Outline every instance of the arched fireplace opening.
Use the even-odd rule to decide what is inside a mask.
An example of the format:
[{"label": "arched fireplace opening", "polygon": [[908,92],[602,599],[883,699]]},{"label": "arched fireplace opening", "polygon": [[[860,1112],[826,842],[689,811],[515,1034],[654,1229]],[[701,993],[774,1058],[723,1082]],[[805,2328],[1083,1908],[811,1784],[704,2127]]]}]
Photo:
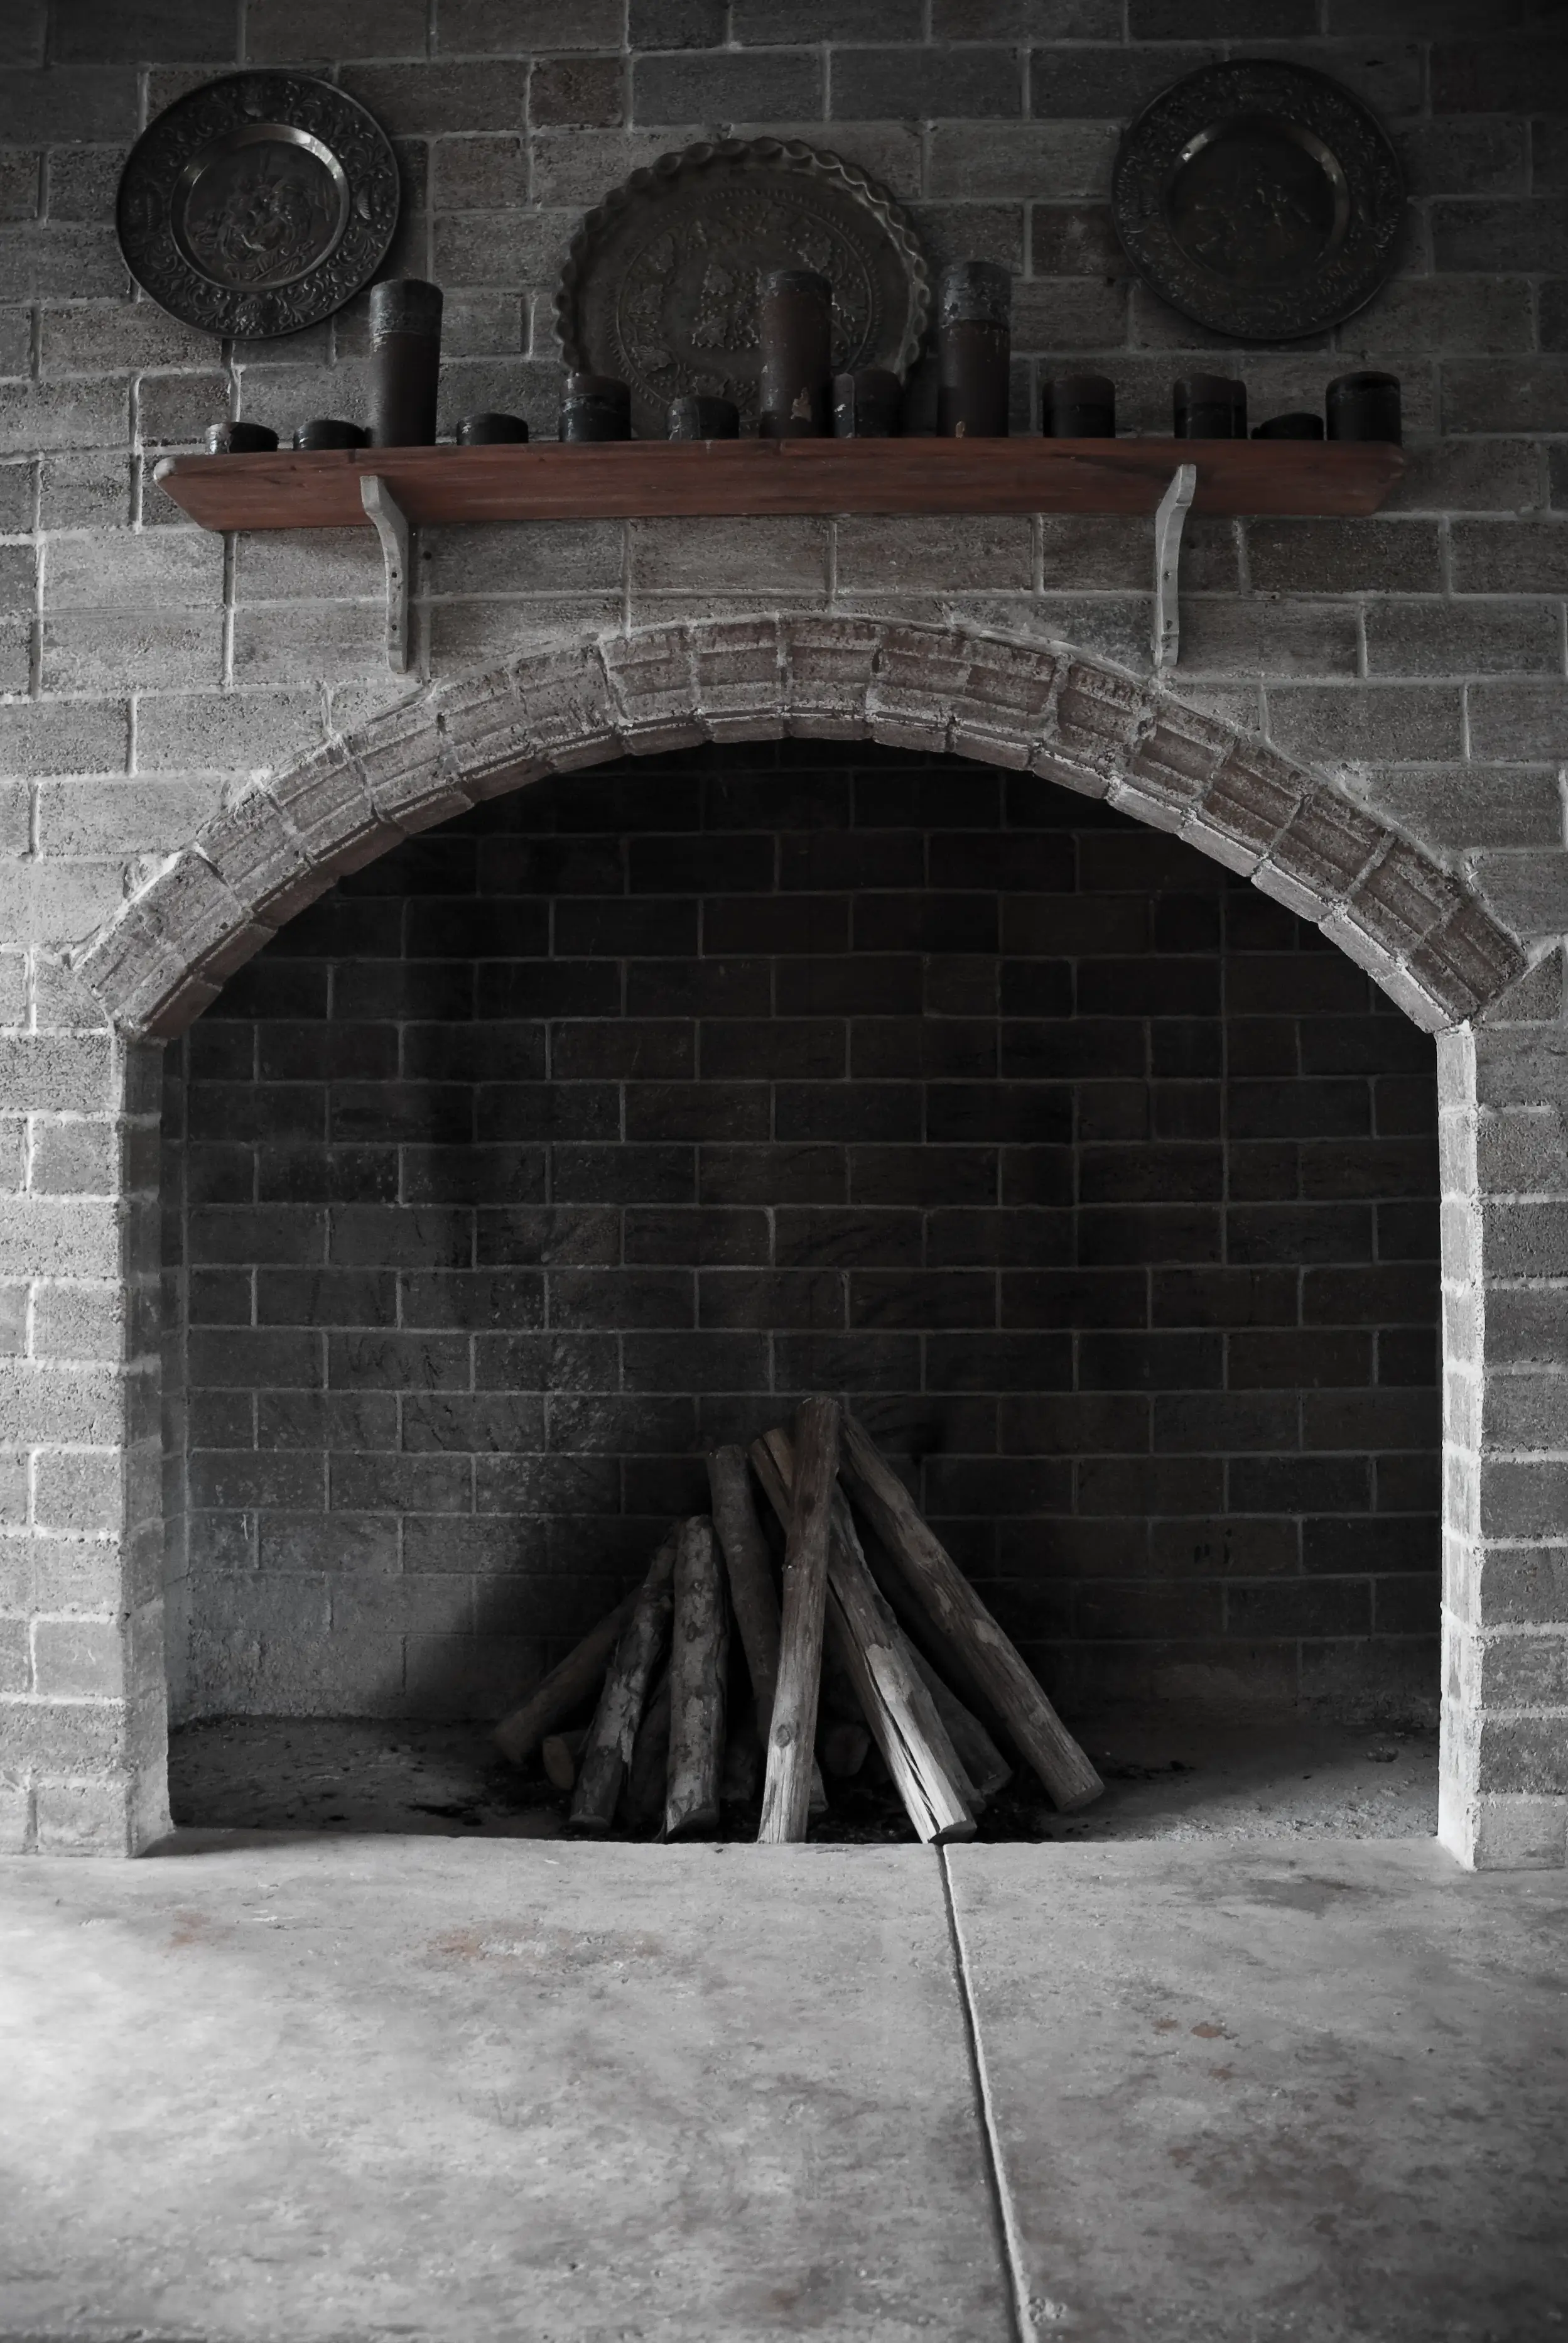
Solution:
[{"label": "arched fireplace opening", "polygon": [[[146,1176],[163,1043],[185,1034],[233,976],[328,890],[417,835],[542,782],[614,762],[758,741],[861,745],[964,760],[1060,789],[1181,840],[1310,927],[1436,1042],[1442,1178],[1443,1442],[1441,1837],[1467,1864],[1561,1864],[1562,1816],[1556,1714],[1538,1707],[1559,1644],[1549,1554],[1559,1471],[1533,1415],[1542,1369],[1553,1367],[1557,1168],[1550,1139],[1562,1112],[1563,971],[1559,952],[1531,965],[1461,870],[1447,870],[1352,802],[1349,790],[1154,686],[1048,646],[940,625],[805,612],[705,619],[536,649],[495,671],[445,680],[253,786],[224,808],[70,961],[87,1024],[108,1022],[126,1149],[117,1233],[124,1323],[145,1325],[157,1277],[154,1204],[184,1224],[185,1197]],[[52,1670],[21,1720],[37,1843],[145,1847],[166,1826],[165,1602],[153,1561],[167,1545],[176,1687],[184,1686],[186,1360],[177,1309],[166,1363],[141,1348],[119,1368],[94,1422],[123,1473],[125,1537],[111,1555],[87,1660]],[[151,1431],[162,1377],[174,1422],[166,1495],[158,1500]],[[75,1613],[39,1618],[39,1649],[86,1650]],[[265,1638],[246,1632],[237,1647],[259,1660]]]},{"label": "arched fireplace opening", "polygon": [[1440,1563],[1436,1093],[1432,1043],[1320,931],[1191,846],[1042,775],[864,742],[769,740],[699,748],[543,779],[412,838],[344,879],[241,968],[166,1056],[165,1184],[172,1476],[171,1688],[176,1725],[233,1717],[376,1718],[399,1729],[492,1721],[634,1582],[672,1514],[703,1508],[705,1449],[765,1431],[811,1390],[839,1392],[909,1476],[919,1500],[1068,1715],[1096,1741],[1129,1707],[1259,1725],[1288,1714],[1417,1729],[1435,1720]]}]

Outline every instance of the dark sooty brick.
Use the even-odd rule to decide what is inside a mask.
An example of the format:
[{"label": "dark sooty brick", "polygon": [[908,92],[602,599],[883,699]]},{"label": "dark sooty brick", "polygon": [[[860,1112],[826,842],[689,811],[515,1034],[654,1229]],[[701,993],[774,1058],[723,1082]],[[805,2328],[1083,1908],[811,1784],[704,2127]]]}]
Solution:
[{"label": "dark sooty brick", "polygon": [[[497,1584],[532,1666],[553,1656],[640,1567],[669,1512],[703,1503],[703,1446],[753,1436],[814,1388],[849,1395],[1047,1675],[1090,1695],[1123,1681],[1131,1644],[1146,1687],[1196,1659],[1289,1691],[1321,1638],[1372,1644],[1424,1624],[1435,1546],[1435,1103],[1432,1047],[1312,930],[1177,842],[1040,779],[870,748],[783,742],[560,776],[412,840],[332,892],[235,977],[183,1051],[189,1413],[202,1534],[265,1574],[307,1569],[333,1585],[469,1576],[479,1589],[468,1642],[443,1624],[440,1686],[421,1684],[414,1638],[397,1700],[492,1715],[504,1697],[480,1638]],[[681,32],[637,91],[702,122],[758,71],[814,77],[816,54],[703,53]],[[916,112],[1000,105],[1004,79],[927,87],[922,60],[862,49],[851,70],[899,84]],[[1075,70],[1093,104],[1123,113],[1131,86],[1120,56],[1092,49]]]}]

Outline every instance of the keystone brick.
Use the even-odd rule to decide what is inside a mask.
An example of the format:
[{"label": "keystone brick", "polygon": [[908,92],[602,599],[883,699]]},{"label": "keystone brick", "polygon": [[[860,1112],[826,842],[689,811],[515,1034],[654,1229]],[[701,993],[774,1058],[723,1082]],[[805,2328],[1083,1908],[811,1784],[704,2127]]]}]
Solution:
[{"label": "keystone brick", "polygon": [[765,618],[741,620],[723,627],[694,628],[691,640],[691,665],[700,720],[709,738],[719,740],[777,736],[783,733],[784,653],[778,622]]},{"label": "keystone brick", "polygon": [[795,736],[822,739],[860,739],[867,735],[866,702],[881,630],[870,620],[809,617],[794,620],[786,642],[786,731]]},{"label": "keystone brick", "polygon": [[696,693],[692,671],[692,640],[688,628],[674,627],[608,640],[601,648],[604,669],[620,719],[618,728],[623,746],[634,755],[700,745],[708,735],[695,710]]},{"label": "keystone brick", "polygon": [[920,629],[889,626],[882,630],[865,708],[872,737],[886,745],[918,751],[940,751],[946,747],[953,697],[965,682],[968,664],[961,650]]}]

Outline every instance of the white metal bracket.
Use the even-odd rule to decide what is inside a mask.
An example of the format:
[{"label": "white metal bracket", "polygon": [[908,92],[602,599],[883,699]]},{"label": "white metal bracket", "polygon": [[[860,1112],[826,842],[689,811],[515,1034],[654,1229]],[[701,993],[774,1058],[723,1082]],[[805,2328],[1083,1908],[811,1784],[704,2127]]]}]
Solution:
[{"label": "white metal bracket", "polygon": [[1180,464],[1158,508],[1155,519],[1155,578],[1152,659],[1156,671],[1176,665],[1180,646],[1179,565],[1184,521],[1194,498],[1197,477],[1195,464]]},{"label": "white metal bracket", "polygon": [[387,666],[394,674],[407,673],[409,664],[409,588],[411,563],[411,531],[408,520],[382,477],[367,473],[360,480],[361,502],[379,538],[384,556],[386,580],[386,645]]}]

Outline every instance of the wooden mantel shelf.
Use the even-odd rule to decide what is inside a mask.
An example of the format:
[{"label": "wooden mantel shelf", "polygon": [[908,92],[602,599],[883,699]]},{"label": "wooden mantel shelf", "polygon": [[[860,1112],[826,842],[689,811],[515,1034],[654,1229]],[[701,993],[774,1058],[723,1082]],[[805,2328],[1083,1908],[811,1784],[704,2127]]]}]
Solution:
[{"label": "wooden mantel shelf", "polygon": [[1196,467],[1192,512],[1206,515],[1360,516],[1378,510],[1402,474],[1402,456],[1394,445],[1274,441],[980,439],[660,442],[415,448],[166,458],[156,478],[192,519],[213,530],[366,527],[362,482],[379,478],[409,525],[584,518],[880,514],[1155,515],[1179,466]]}]

